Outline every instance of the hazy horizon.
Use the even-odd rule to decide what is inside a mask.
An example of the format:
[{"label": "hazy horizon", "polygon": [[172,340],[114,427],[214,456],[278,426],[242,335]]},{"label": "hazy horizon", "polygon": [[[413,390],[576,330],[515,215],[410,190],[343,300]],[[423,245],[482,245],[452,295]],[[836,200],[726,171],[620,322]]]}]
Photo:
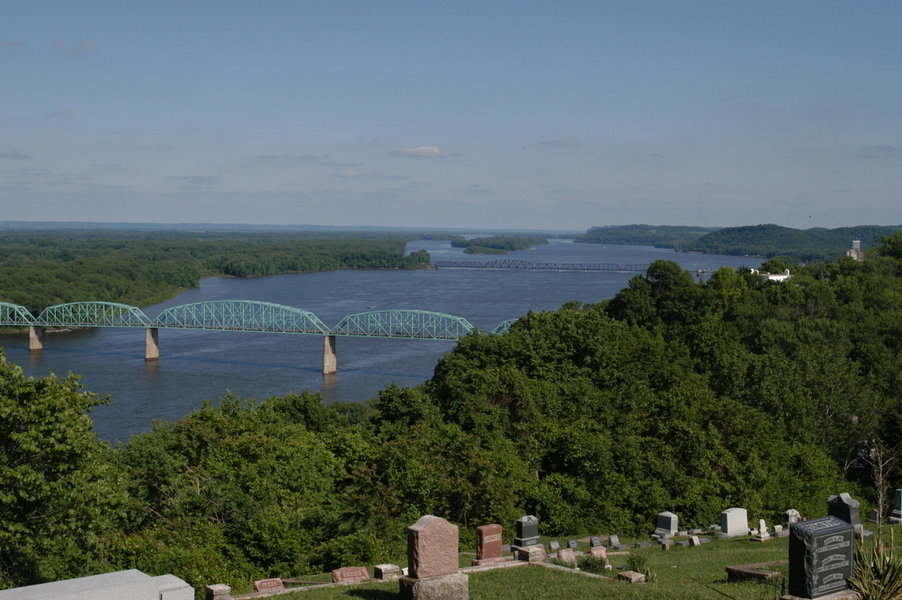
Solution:
[{"label": "hazy horizon", "polygon": [[0,5],[0,61],[5,75],[0,97],[0,207],[6,220],[160,223],[305,224],[324,226],[586,231],[590,227],[648,223],[724,227],[768,222],[803,229],[865,223],[902,223],[902,78],[895,76],[902,51],[902,4],[896,1],[784,0],[634,0],[538,2],[534,0],[399,2],[352,0],[180,2],[90,0],[4,0]]}]

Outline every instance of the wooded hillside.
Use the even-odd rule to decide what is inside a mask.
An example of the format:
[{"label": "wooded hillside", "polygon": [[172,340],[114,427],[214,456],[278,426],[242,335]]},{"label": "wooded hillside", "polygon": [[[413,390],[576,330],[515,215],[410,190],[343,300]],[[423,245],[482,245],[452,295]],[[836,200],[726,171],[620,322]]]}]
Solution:
[{"label": "wooded hillside", "polygon": [[825,497],[846,490],[873,506],[878,494],[900,486],[899,459],[886,479],[875,479],[869,461],[898,454],[902,436],[902,233],[895,233],[861,263],[849,260],[798,269],[787,282],[769,282],[747,271],[720,270],[702,284],[673,262],[656,261],[613,299],[592,305],[568,304],[557,311],[525,314],[504,336],[469,334],[437,364],[433,379],[415,388],[387,387],[369,404],[323,406],[316,395],[302,394],[259,401],[226,398],[174,423],[162,423],[113,450],[94,438],[85,415],[97,400],[68,379],[27,380],[15,366],[0,362],[0,581],[8,586],[119,568],[137,568],[152,574],[171,572],[199,586],[211,582],[241,583],[270,576],[291,577],[344,565],[377,563],[403,553],[405,527],[425,513],[443,516],[462,526],[463,544],[471,544],[474,526],[497,521],[511,531],[514,520],[525,513],[539,515],[546,535],[593,533],[649,534],[656,512],[671,510],[685,527],[708,526],[726,506],[739,506],[773,522],[793,507],[809,518],[825,514]]},{"label": "wooded hillside", "polygon": [[217,233],[211,234],[166,232],[88,231],[26,231],[0,231],[0,300],[26,306],[35,316],[45,307],[66,302],[90,300],[120,302],[142,307],[174,296],[180,289],[197,286],[201,277],[218,275],[244,277],[348,268],[417,268],[429,265],[429,255],[424,250],[404,256],[406,240],[397,236],[359,236],[292,233]]}]

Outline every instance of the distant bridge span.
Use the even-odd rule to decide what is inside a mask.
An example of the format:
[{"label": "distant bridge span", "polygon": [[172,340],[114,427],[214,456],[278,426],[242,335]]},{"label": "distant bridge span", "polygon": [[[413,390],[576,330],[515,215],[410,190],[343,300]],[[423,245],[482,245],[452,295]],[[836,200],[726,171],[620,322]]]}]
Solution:
[{"label": "distant bridge span", "polygon": [[[145,329],[145,360],[157,360],[159,356],[159,329],[183,329],[314,335],[324,336],[323,373],[336,372],[335,338],[339,336],[350,337],[371,337],[428,340],[455,340],[475,329],[464,317],[428,311],[407,309],[393,310],[375,310],[348,315],[330,329],[313,313],[299,308],[272,303],[248,300],[212,300],[170,307],[151,320],[140,308],[120,303],[96,301],[66,303],[45,308],[36,318],[24,306],[0,301],[0,326],[29,327],[29,349],[36,352],[43,349],[42,335],[45,328],[85,328],[108,327]],[[505,333],[516,319],[502,322],[491,331],[495,334]]]},{"label": "distant bridge span", "polygon": [[473,261],[437,261],[432,265],[439,269],[445,268],[490,270],[505,269],[514,269],[538,271],[542,270],[547,271],[616,272],[646,272],[648,264],[626,264],[622,265],[611,263],[551,263],[541,262],[533,263],[528,261],[515,259],[497,259],[485,262]]}]

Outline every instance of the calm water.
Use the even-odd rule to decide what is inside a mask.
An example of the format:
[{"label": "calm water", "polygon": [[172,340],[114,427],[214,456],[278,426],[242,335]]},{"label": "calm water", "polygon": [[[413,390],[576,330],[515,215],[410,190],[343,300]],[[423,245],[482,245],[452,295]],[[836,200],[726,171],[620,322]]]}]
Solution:
[{"label": "calm water", "polygon": [[[348,338],[337,337],[338,374],[322,376],[322,336],[159,330],[161,361],[149,363],[144,362],[144,329],[101,329],[63,334],[45,334],[43,353],[28,353],[26,336],[0,336],[8,359],[21,365],[29,376],[78,372],[86,389],[112,397],[109,405],[96,408],[93,414],[96,430],[103,438],[125,440],[131,434],[149,429],[153,419],[174,421],[199,408],[203,399],[219,399],[229,391],[241,397],[263,398],[306,390],[321,393],[325,402],[368,400],[391,381],[403,386],[415,385],[431,377],[436,360],[453,346],[453,342]],[[490,330],[502,321],[531,311],[554,310],[567,301],[595,302],[615,295],[634,274],[604,273],[448,270],[415,271],[343,271],[249,279],[207,279],[173,300],[144,309],[151,318],[169,306],[214,299],[241,299],[266,301],[303,308],[316,314],[329,327],[337,323],[343,316],[373,307],[381,309],[421,309],[461,316],[482,330]],[[540,262],[605,262],[621,264],[646,263],[659,259],[674,260],[690,270],[724,266],[759,266],[759,259],[731,256],[686,254],[650,247],[580,244],[559,240],[528,251],[508,253],[507,257]],[[408,250],[427,249],[435,260],[494,260],[495,256],[470,256],[444,242],[421,241],[410,244]]]}]

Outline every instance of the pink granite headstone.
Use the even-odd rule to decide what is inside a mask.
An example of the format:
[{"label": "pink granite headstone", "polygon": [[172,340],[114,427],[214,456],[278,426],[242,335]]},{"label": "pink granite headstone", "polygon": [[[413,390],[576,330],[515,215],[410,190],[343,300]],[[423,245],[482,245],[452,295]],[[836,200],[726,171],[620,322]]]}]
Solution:
[{"label": "pink granite headstone", "polygon": [[365,567],[343,567],[332,571],[332,579],[333,583],[342,583],[365,582],[369,581],[370,577]]},{"label": "pink granite headstone", "polygon": [[478,560],[500,558],[502,549],[502,535],[503,527],[497,524],[491,524],[477,527],[477,539],[476,554]]},{"label": "pink granite headstone", "polygon": [[274,578],[268,579],[254,581],[254,589],[258,592],[263,592],[280,591],[285,589],[282,580],[279,578]]},{"label": "pink granite headstone", "polygon": [[439,517],[429,515],[425,515],[407,529],[408,535],[408,571],[409,577],[421,579],[457,573],[459,569],[458,556],[459,533],[458,527]]},{"label": "pink granite headstone", "polygon": [[590,549],[590,555],[595,558],[597,558],[606,562],[607,562],[607,555],[606,550],[603,546],[598,546]]},{"label": "pink granite headstone", "polygon": [[572,548],[568,547],[557,550],[557,559],[572,566],[576,566],[577,562],[575,552]]}]

